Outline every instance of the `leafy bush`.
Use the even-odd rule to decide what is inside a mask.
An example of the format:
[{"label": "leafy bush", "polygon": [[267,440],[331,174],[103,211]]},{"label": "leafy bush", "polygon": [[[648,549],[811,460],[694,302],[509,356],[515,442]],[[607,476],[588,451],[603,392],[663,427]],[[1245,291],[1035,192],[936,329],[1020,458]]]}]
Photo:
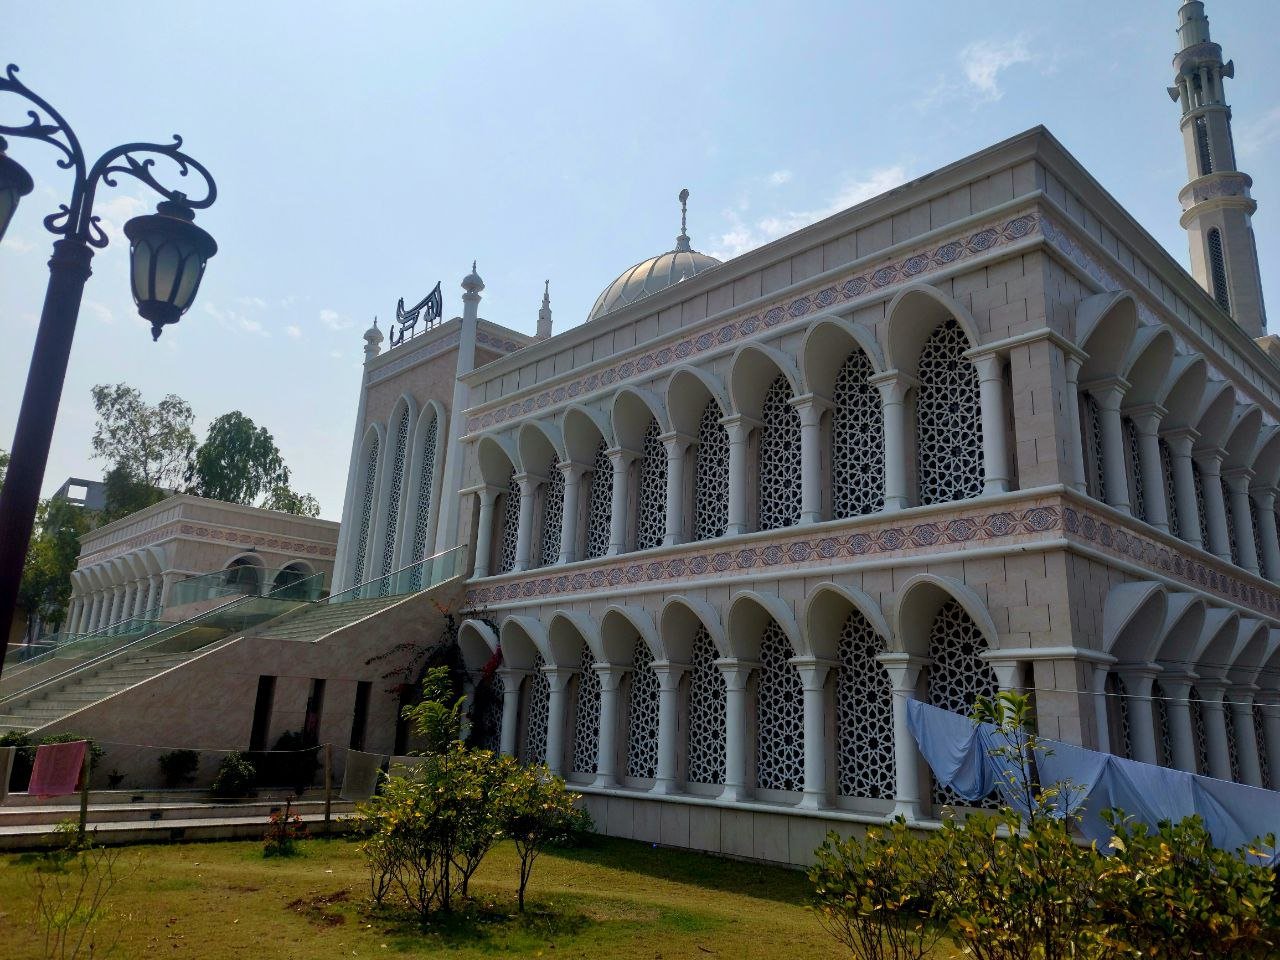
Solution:
[{"label": "leafy bush", "polygon": [[469,880],[494,844],[505,836],[511,836],[521,857],[519,899],[522,909],[525,891],[535,858],[547,844],[591,825],[589,819],[573,810],[574,795],[544,768],[523,769],[512,758],[468,747],[460,741],[463,699],[452,697],[447,668],[429,669],[423,680],[424,700],[404,711],[424,747],[420,764],[388,779],[379,795],[360,805],[353,819],[370,871],[370,892],[379,907],[393,895],[424,920],[437,912],[451,912],[468,896]]},{"label": "leafy bush", "polygon": [[300,816],[291,811],[291,801],[287,801],[283,810],[276,810],[270,815],[268,828],[264,838],[264,857],[288,857],[297,854],[297,842],[308,837],[308,831]]},{"label": "leafy bush", "polygon": [[313,784],[320,765],[318,747],[308,745],[300,731],[287,731],[279,737],[271,751],[256,751],[246,754],[257,770],[257,785],[265,787],[284,787],[292,789],[300,795]]},{"label": "leafy bush", "polygon": [[192,750],[180,749],[165,753],[159,756],[158,763],[163,781],[166,787],[176,788],[190,784],[194,782],[199,763],[199,752]]},{"label": "leafy bush", "polygon": [[237,799],[252,795],[256,785],[256,770],[252,762],[239,752],[230,752],[222,760],[211,786],[211,793],[217,799]]}]

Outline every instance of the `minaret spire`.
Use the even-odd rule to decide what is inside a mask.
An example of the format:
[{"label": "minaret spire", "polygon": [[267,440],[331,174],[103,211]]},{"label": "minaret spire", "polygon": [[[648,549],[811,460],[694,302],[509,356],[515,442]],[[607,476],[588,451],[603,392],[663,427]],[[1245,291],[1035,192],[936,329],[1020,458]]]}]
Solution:
[{"label": "minaret spire", "polygon": [[552,314],[549,295],[549,280],[545,280],[544,285],[544,293],[538,317],[536,340],[544,340],[550,338],[552,329]]},{"label": "minaret spire", "polygon": [[1258,205],[1250,196],[1251,178],[1237,169],[1231,126],[1231,110],[1226,102],[1222,80],[1235,78],[1234,62],[1223,62],[1221,47],[1210,39],[1209,24],[1202,0],[1191,0],[1180,7],[1178,33],[1181,48],[1173,60],[1175,84],[1167,89],[1170,97],[1182,107],[1181,126],[1190,182],[1178,194],[1183,211],[1180,223],[1188,231],[1193,276],[1251,337],[1258,338],[1267,332],[1258,259],[1251,218]]},{"label": "minaret spire", "polygon": [[687,233],[687,202],[690,194],[688,189],[684,188],[679,193],[678,198],[681,204],[681,232],[676,240],[676,252],[687,252],[691,250],[691,245],[689,237]]}]

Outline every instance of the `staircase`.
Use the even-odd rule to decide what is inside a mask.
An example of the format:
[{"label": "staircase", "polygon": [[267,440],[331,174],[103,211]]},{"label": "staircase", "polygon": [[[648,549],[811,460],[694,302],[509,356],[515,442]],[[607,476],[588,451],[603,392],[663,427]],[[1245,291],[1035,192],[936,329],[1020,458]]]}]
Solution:
[{"label": "staircase", "polygon": [[254,632],[254,636],[259,638],[307,642],[317,640],[336,630],[368,617],[404,599],[403,595],[375,598],[355,599],[339,603],[317,605],[289,616],[283,617]]},{"label": "staircase", "polygon": [[26,731],[36,729],[184,663],[191,657],[190,653],[152,653],[109,661],[97,672],[78,672],[69,677],[65,683],[41,688],[25,699],[15,698],[3,705],[4,715],[0,717],[0,732],[7,730]]}]

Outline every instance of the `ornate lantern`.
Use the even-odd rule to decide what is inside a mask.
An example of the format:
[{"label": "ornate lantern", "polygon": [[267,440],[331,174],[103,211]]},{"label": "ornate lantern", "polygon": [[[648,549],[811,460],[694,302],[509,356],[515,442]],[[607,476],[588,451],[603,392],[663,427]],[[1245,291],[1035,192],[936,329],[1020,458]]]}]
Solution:
[{"label": "ornate lantern", "polygon": [[24,168],[16,161],[6,155],[5,150],[7,145],[4,139],[0,136],[0,240],[2,240],[20,199],[33,191],[33,180]]},{"label": "ornate lantern", "polygon": [[185,202],[185,195],[174,192],[174,199],[160,202],[154,214],[136,217],[125,224],[124,231],[131,244],[131,276],[133,296],[141,316],[152,323],[153,339],[158,339],[163,326],[177,322],[193,303],[207,262],[217,251],[217,244],[208,233],[194,224],[194,211]]}]

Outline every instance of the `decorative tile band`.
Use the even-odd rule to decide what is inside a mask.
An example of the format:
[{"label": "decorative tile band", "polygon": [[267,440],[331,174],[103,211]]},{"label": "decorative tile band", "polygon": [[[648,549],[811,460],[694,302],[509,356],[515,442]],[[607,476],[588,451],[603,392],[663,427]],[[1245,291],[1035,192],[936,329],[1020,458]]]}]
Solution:
[{"label": "decorative tile band", "polygon": [[1063,527],[1068,534],[1097,545],[1103,552],[1135,562],[1236,603],[1250,607],[1262,614],[1274,617],[1280,615],[1280,598],[1275,591],[1269,591],[1218,570],[1195,558],[1156,542],[1132,530],[1119,526],[1109,520],[1065,505],[1062,509]]},{"label": "decorative tile band", "polygon": [[776,301],[764,310],[689,336],[675,343],[646,351],[600,371],[555,387],[506,406],[474,414],[468,418],[467,432],[482,430],[554,404],[560,404],[596,390],[687,359],[714,348],[754,336],[761,331],[839,304],[846,304],[915,281],[935,271],[1039,233],[1041,215],[1030,212],[1003,222],[995,221],[973,233],[933,247],[923,248],[903,258],[887,260],[861,273],[817,287],[807,293]]},{"label": "decorative tile band", "polygon": [[278,538],[269,536],[203,526],[183,524],[180,529],[181,534],[207,540],[232,544],[262,547],[284,553],[305,554],[322,557],[334,557],[336,548],[326,545]]},{"label": "decorative tile band", "polygon": [[119,557],[139,548],[176,535],[178,528],[176,521],[171,521],[153,529],[112,544],[105,548],[88,555],[84,555],[78,558],[77,569],[83,569],[102,561]]},{"label": "decorative tile band", "polygon": [[[1056,506],[1037,505],[1018,511],[1002,511],[926,521],[918,524],[861,529],[851,534],[834,534],[818,537],[800,535],[787,538],[782,530],[778,541],[718,549],[720,541],[711,541],[667,558],[638,561],[627,557],[591,569],[570,573],[539,573],[501,583],[469,587],[464,601],[468,607],[506,601],[574,594],[625,586],[676,583],[743,572],[810,565],[818,569],[826,562],[882,555],[900,555],[911,550],[1049,532],[1061,528],[1061,510]],[[922,562],[927,562],[928,554],[922,554]]]}]

